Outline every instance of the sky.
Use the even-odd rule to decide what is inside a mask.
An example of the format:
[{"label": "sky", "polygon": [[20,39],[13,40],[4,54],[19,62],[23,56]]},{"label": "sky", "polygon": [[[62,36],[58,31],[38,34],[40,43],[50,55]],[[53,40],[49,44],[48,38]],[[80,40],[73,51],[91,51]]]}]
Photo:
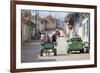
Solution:
[{"label": "sky", "polygon": [[[42,17],[45,17],[49,15],[53,15],[52,16],[57,18],[58,19],[63,20],[65,17],[66,16],[70,13],[69,12],[57,11],[39,11],[39,15]],[[34,14],[35,16],[35,11],[34,10],[31,11],[33,16]]]}]

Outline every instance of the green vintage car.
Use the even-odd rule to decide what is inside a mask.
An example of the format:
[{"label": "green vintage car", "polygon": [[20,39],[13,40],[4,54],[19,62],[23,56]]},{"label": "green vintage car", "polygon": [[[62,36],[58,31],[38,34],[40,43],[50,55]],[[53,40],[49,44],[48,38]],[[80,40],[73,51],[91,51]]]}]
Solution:
[{"label": "green vintage car", "polygon": [[80,51],[80,53],[83,53],[84,51],[83,45],[83,41],[82,41],[81,37],[77,36],[72,36],[74,37],[69,38],[69,40],[67,40],[67,51],[68,55],[71,51]]}]

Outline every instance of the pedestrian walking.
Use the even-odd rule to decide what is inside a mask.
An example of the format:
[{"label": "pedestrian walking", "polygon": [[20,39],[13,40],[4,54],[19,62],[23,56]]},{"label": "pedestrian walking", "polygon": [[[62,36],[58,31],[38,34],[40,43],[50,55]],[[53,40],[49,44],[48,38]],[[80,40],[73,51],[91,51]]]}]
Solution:
[{"label": "pedestrian walking", "polygon": [[44,42],[46,37],[45,33],[41,33],[41,37],[40,41],[43,42]]}]

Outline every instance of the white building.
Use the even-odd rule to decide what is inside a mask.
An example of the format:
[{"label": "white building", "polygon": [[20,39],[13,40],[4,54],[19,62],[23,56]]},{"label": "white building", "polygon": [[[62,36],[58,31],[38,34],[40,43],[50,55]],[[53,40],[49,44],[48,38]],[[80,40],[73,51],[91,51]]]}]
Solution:
[{"label": "white building", "polygon": [[83,13],[84,14],[80,14],[80,16],[77,22],[77,27],[76,25],[77,29],[76,27],[77,32],[84,42],[89,42],[90,40],[90,19],[89,14]]}]

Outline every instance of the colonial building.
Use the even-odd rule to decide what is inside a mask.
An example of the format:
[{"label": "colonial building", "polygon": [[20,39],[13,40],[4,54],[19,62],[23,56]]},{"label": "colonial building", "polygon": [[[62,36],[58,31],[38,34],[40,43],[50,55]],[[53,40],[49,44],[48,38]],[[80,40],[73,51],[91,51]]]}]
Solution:
[{"label": "colonial building", "polygon": [[34,21],[33,23],[31,12],[31,10],[21,10],[21,41],[22,43],[26,41],[30,41],[29,42],[33,39],[31,38],[35,38],[36,25]]},{"label": "colonial building", "polygon": [[28,27],[27,23],[30,19],[30,11],[28,10],[21,10],[21,40],[22,44],[23,42],[28,40],[29,38],[29,25]]},{"label": "colonial building", "polygon": [[64,24],[64,30],[66,33],[69,40],[69,37],[73,36],[75,31],[74,25],[75,27],[74,20],[74,15],[75,14],[71,13],[69,14],[65,17]]},{"label": "colonial building", "polygon": [[33,39],[38,39],[40,36],[40,32],[47,30],[51,30],[54,29],[59,28],[60,24],[58,19],[57,19],[51,15],[45,16],[47,17],[42,17],[39,15],[39,11],[34,11],[34,13],[30,10],[21,10],[21,39],[22,43],[26,41],[31,41]]},{"label": "colonial building", "polygon": [[78,19],[76,23],[77,23],[77,28],[76,29],[78,33],[84,41],[85,42],[89,42],[90,40],[90,17],[89,13],[80,13],[78,17]]},{"label": "colonial building", "polygon": [[81,37],[84,43],[85,42],[89,42],[90,40],[90,17],[89,13],[74,13],[72,14],[72,13],[67,16],[65,18],[64,28],[66,32],[67,33],[71,36],[77,35]]},{"label": "colonial building", "polygon": [[51,15],[48,16],[44,18],[47,20],[46,29],[56,29],[57,27],[57,19],[55,18]]}]

